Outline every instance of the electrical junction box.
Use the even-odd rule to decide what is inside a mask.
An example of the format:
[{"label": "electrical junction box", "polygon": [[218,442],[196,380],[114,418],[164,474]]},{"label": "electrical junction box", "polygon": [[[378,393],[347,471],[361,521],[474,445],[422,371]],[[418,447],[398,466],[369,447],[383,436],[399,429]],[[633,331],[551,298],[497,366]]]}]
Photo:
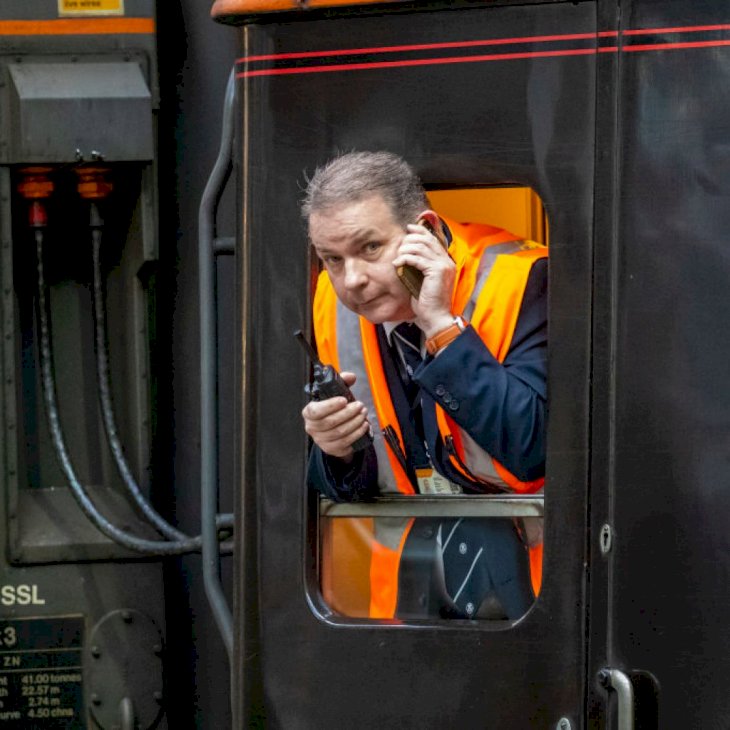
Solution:
[{"label": "electrical junction box", "polygon": [[38,62],[30,58],[21,62],[6,65],[9,78],[8,163],[71,163],[86,160],[112,160],[120,162],[150,162],[154,156],[152,96],[139,64],[132,61],[118,61]]}]

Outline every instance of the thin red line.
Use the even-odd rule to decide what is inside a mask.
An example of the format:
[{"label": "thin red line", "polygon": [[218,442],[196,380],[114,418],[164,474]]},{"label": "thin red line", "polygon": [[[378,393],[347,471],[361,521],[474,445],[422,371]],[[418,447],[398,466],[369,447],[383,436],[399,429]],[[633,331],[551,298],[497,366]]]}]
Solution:
[{"label": "thin red line", "polygon": [[730,46],[730,40],[722,41],[705,41],[677,43],[649,44],[634,45],[624,46],[622,50],[627,52],[646,51],[698,48],[707,47]]},{"label": "thin red line", "polygon": [[263,55],[244,57],[237,59],[238,63],[269,60],[280,60],[319,57],[344,56],[366,54],[403,52],[425,50],[435,50],[451,48],[466,48],[484,46],[524,43],[551,42],[570,40],[577,40],[594,39],[598,36],[618,35],[616,31],[606,31],[597,34],[593,33],[568,34],[494,39],[467,41],[443,42],[439,43],[345,49],[322,51],[310,51]]},{"label": "thin red line", "polygon": [[[620,51],[616,45],[594,48],[479,55],[475,56],[374,62],[350,64],[338,64],[275,69],[263,69],[239,72],[236,77],[242,78],[371,69],[436,65],[547,57],[591,55],[598,53],[614,53]],[[525,42],[533,42],[602,37],[618,37],[618,31],[602,31],[597,34],[578,34],[554,36],[541,36],[518,38],[416,45],[353,49],[333,51],[262,55],[243,58],[238,61],[276,60],[403,51],[470,47]],[[627,52],[636,52],[730,46],[730,40],[717,40],[655,44],[640,44],[624,46],[620,50]],[[730,29],[730,24],[721,25],[674,28],[630,30],[621,34],[632,35],[721,30]]]},{"label": "thin red line", "polygon": [[[523,43],[552,42],[568,40],[582,40],[594,38],[619,37],[619,31],[612,30],[593,33],[563,34],[506,38],[407,45],[319,51],[309,51],[251,56],[237,59],[237,63],[308,58],[342,56],[365,54],[387,53],[456,48],[465,48]],[[711,25],[622,30],[620,36],[630,36],[675,33],[685,33],[730,30],[730,24]],[[604,52],[613,50],[612,47],[598,50]],[[698,47],[692,45],[676,47]],[[722,41],[717,45],[725,45]],[[638,45],[630,48],[639,48]]]},{"label": "thin red line", "polygon": [[622,34],[629,36],[633,35],[656,34],[702,32],[708,31],[729,30],[730,24],[720,24],[718,25],[692,26],[682,27],[674,27],[647,29],[634,29],[622,31]]},{"label": "thin red line", "polygon": [[540,57],[595,55],[598,50],[594,48],[586,49],[563,50],[502,54],[493,54],[477,56],[436,58],[349,64],[334,64],[330,65],[275,69],[265,69],[241,72],[237,74],[237,78],[248,78],[258,76],[268,76],[358,70],[400,67],[436,65],[533,58]]}]

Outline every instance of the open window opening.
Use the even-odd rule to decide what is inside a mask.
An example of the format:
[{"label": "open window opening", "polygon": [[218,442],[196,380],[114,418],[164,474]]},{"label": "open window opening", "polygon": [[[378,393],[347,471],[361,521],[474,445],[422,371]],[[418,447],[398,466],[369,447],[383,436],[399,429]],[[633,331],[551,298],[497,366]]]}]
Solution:
[{"label": "open window opening", "polygon": [[[371,502],[336,504],[321,499],[318,518],[319,586],[324,603],[337,616],[365,619],[473,619],[504,622],[506,627],[526,613],[539,595],[542,581],[544,460],[541,474],[528,479],[505,476],[497,463],[499,487],[483,490],[457,489],[410,495],[384,495]],[[463,238],[466,222],[481,236],[493,236],[495,257],[514,255],[532,260],[545,259],[542,265],[547,272],[548,221],[540,197],[528,186],[460,189],[434,189],[427,191],[431,206],[454,231],[455,245]],[[546,380],[546,336],[541,352],[545,362],[542,377]],[[518,305],[513,314],[518,320],[523,311]],[[548,424],[541,423],[543,443]],[[479,318],[478,304],[470,312]],[[547,393],[547,384],[543,382],[542,397]],[[543,306],[546,317],[546,296]]]}]

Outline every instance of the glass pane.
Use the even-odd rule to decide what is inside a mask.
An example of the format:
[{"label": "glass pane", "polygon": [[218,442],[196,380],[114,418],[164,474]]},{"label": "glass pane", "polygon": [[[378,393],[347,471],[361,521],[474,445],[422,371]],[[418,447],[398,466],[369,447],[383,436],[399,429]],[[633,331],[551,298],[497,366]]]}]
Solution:
[{"label": "glass pane", "polygon": [[324,518],[321,522],[322,589],[325,600],[335,613],[345,616],[367,618],[453,618],[499,620],[517,620],[530,608],[540,587],[542,548],[542,518],[458,518],[421,517],[417,518]]}]

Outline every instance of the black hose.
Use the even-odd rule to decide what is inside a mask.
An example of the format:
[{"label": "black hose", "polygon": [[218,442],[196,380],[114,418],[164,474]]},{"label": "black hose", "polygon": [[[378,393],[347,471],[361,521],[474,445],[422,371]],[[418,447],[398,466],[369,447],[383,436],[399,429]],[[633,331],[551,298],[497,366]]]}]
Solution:
[{"label": "black hose", "polygon": [[42,390],[49,429],[59,466],[65,475],[74,498],[82,511],[97,529],[114,542],[135,552],[158,556],[179,555],[196,551],[188,543],[179,541],[174,542],[149,540],[130,535],[112,523],[99,512],[84,487],[78,480],[67,450],[61,426],[56,396],[52,354],[50,344],[49,319],[43,263],[43,231],[39,228],[35,228],[35,238],[37,261],[38,295],[37,308],[39,335],[39,348]]},{"label": "black hose", "polygon": [[[158,513],[144,495],[136,482],[125,456],[118,434],[111,393],[105,317],[105,303],[100,258],[102,233],[101,228],[102,220],[96,205],[92,202],[91,209],[93,272],[93,305],[98,392],[105,432],[119,474],[129,495],[144,515],[160,533],[170,540],[189,543],[191,550],[201,548],[201,536],[191,537],[172,526]],[[216,526],[220,528],[230,529],[233,524],[233,514],[217,515]]]}]

